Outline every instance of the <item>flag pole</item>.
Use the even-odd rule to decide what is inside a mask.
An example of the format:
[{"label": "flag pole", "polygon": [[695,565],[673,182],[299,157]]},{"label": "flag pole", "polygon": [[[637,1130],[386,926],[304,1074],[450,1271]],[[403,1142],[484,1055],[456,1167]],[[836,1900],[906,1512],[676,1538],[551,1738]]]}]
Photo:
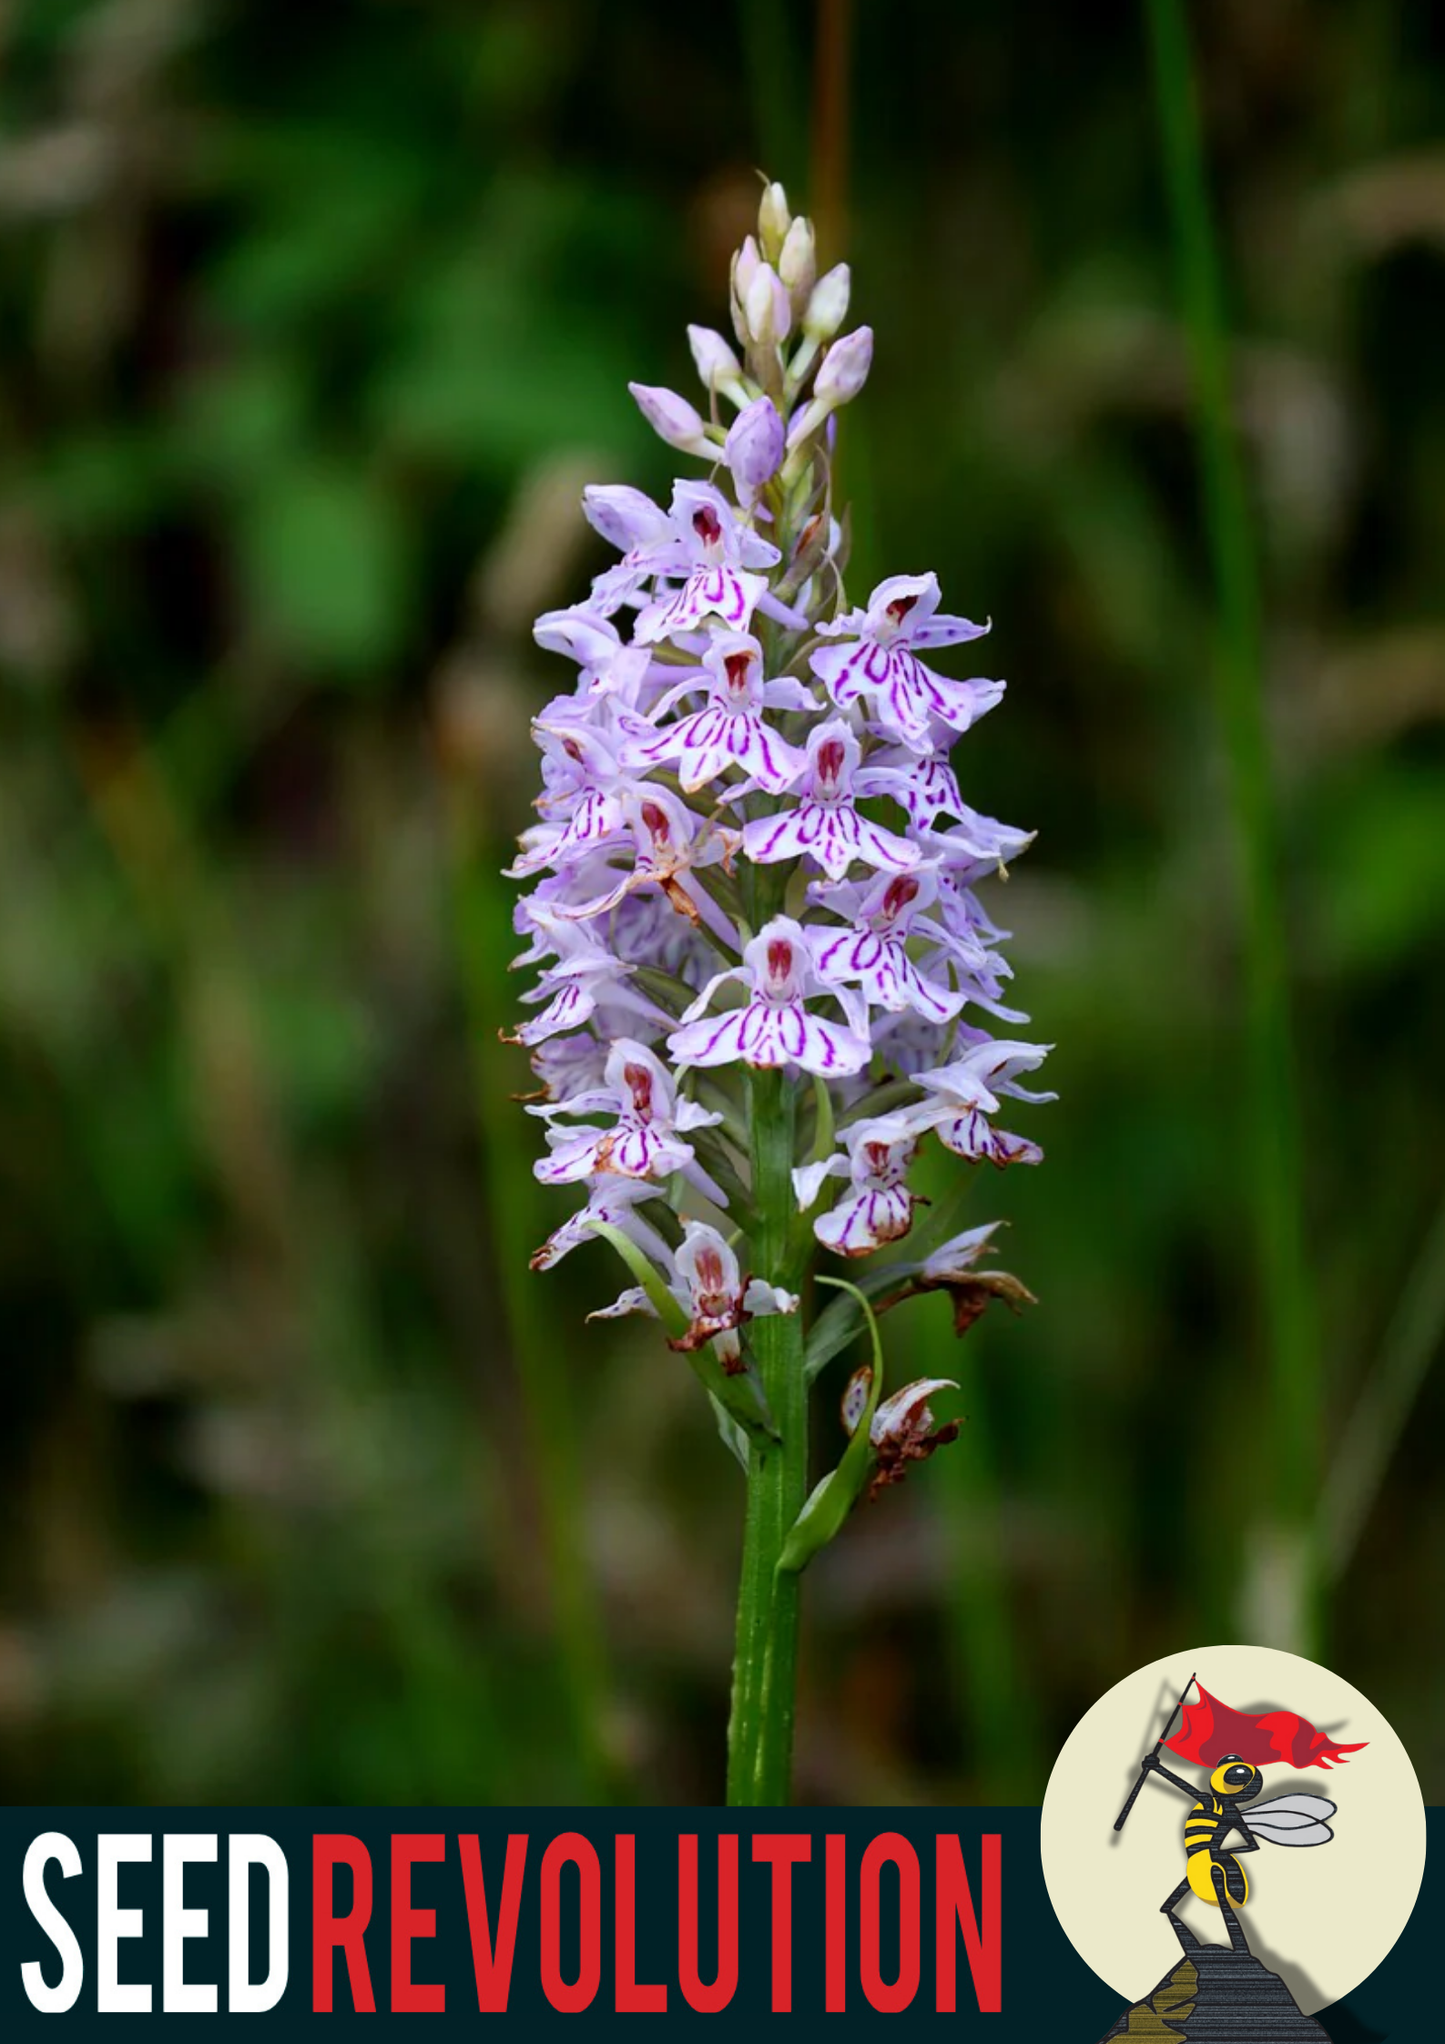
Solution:
[{"label": "flag pole", "polygon": [[[1192,1673],[1184,1689],[1176,1702],[1163,1731],[1153,1749],[1151,1757],[1156,1757],[1172,1731],[1174,1724],[1188,1695],[1189,1688],[1195,1685],[1196,1676]],[[1138,1776],[1113,1827],[1120,1832],[1141,1790],[1148,1771],[1147,1762],[1141,1762]]]}]

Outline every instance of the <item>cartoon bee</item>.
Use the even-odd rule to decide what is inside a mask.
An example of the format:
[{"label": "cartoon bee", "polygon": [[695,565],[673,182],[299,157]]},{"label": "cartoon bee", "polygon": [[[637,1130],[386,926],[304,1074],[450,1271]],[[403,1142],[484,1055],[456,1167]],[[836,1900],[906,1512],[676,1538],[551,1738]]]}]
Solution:
[{"label": "cartoon bee", "polygon": [[[1144,1757],[1140,1768],[1156,1774],[1189,1797],[1192,1807],[1183,1824],[1187,1874],[1161,1905],[1188,1950],[1187,1934],[1173,1912],[1189,1892],[1224,1911],[1231,1944],[1237,1950],[1249,1950],[1236,1912],[1246,1905],[1250,1884],[1236,1854],[1257,1850],[1260,1841],[1287,1846],[1312,1846],[1332,1841],[1328,1820],[1338,1807],[1326,1798],[1307,1794],[1288,1794],[1254,1806],[1244,1818],[1239,1806],[1254,1803],[1265,1783],[1261,1770],[1234,1754],[1227,1754],[1211,1770],[1205,1792],[1161,1765],[1156,1751]],[[1225,1851],[1226,1841],[1236,1832],[1243,1842]]]}]

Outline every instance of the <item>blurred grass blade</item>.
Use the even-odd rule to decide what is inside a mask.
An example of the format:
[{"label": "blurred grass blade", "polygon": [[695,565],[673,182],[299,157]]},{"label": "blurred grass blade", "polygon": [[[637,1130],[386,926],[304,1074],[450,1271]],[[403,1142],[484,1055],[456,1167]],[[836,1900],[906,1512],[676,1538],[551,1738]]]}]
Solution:
[{"label": "blurred grass blade", "polygon": [[1327,1477],[1320,1503],[1317,1541],[1322,1567],[1329,1582],[1337,1581],[1351,1561],[1414,1402],[1445,1335],[1445,1204],[1442,1200],[1414,1271],[1402,1292],[1375,1368],[1365,1383]]},{"label": "blurred grass blade", "polygon": [[542,1236],[525,1119],[511,1098],[518,1075],[497,1035],[510,1019],[499,996],[505,986],[504,967],[513,947],[512,902],[462,790],[452,790],[452,845],[457,941],[474,1061],[476,1105],[486,1186],[486,1208],[505,1324],[519,1380],[545,1540],[559,1655],[583,1791],[593,1801],[610,1799],[611,1771],[607,1750],[608,1693],[598,1601],[585,1554],[575,1404],[569,1392],[562,1350],[548,1335],[529,1258]]},{"label": "blurred grass blade", "polygon": [[[1266,1522],[1256,1541],[1257,1554],[1273,1556],[1268,1643],[1309,1655],[1319,1624],[1310,1531],[1318,1469],[1319,1362],[1313,1308],[1303,1249],[1300,1151],[1275,813],[1263,699],[1261,609],[1254,540],[1234,414],[1220,269],[1206,176],[1187,26],[1182,0],[1145,0],[1163,148],[1166,186],[1192,370],[1205,530],[1218,610],[1216,665],[1218,709],[1227,755],[1241,878],[1246,1005],[1244,1125],[1239,1146],[1252,1220],[1268,1355],[1268,1459],[1257,1474]],[[1256,1602],[1246,1580],[1244,1603]]]},{"label": "blurred grass blade", "polygon": [[806,124],[788,20],[783,11],[763,0],[740,0],[738,20],[756,143],[764,159],[757,167],[769,178],[789,185],[794,201],[805,161]]},{"label": "blurred grass blade", "polygon": [[937,1334],[927,1356],[916,1352],[920,1367],[946,1367],[960,1384],[959,1409],[966,1421],[955,1443],[938,1460],[939,1478],[935,1491],[949,1562],[945,1592],[950,1624],[951,1659],[974,1749],[963,1758],[973,1798],[993,1802],[1034,1801],[1041,1795],[1046,1769],[1041,1752],[1034,1689],[1021,1668],[1014,1594],[1003,1524],[1004,1499],[992,1418],[979,1361],[990,1345],[983,1327],[974,1327],[961,1343],[947,1333],[947,1314],[933,1316]]}]

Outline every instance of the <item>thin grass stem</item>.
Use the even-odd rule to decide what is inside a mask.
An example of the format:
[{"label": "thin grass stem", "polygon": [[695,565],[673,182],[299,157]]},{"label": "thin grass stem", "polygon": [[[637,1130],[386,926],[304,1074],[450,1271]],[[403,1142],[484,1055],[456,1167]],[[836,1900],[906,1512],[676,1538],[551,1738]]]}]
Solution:
[{"label": "thin grass stem", "polygon": [[1245,1591],[1245,1620],[1272,1633],[1271,1643],[1309,1654],[1318,1632],[1318,1569],[1310,1547],[1318,1472],[1319,1350],[1303,1244],[1302,1175],[1276,813],[1264,709],[1261,604],[1254,535],[1232,399],[1229,353],[1216,233],[1207,181],[1188,29],[1182,0],[1145,0],[1169,211],[1193,380],[1203,517],[1217,606],[1217,706],[1226,752],[1239,863],[1245,993],[1244,1127],[1240,1139],[1267,1349],[1267,1442],[1255,1479],[1269,1519],[1253,1545],[1273,1585],[1267,1598]]},{"label": "thin grass stem", "polygon": [[1376,1365],[1364,1384],[1324,1483],[1318,1513],[1317,1546],[1327,1581],[1336,1581],[1348,1566],[1383,1485],[1388,1466],[1431,1363],[1445,1339],[1445,1201],[1441,1201],[1416,1265],[1401,1292]]},{"label": "thin grass stem", "polygon": [[497,961],[505,957],[512,939],[512,898],[495,874],[470,804],[455,790],[451,810],[454,911],[458,961],[473,1053],[476,1111],[502,1318],[520,1384],[530,1461],[540,1514],[560,1667],[581,1794],[590,1801],[610,1800],[616,1786],[608,1748],[609,1688],[596,1591],[587,1561],[582,1520],[576,1403],[568,1384],[563,1354],[548,1335],[528,1259],[544,1231],[522,1121],[508,1099],[524,1073],[512,1070],[498,1036],[501,1013]]}]

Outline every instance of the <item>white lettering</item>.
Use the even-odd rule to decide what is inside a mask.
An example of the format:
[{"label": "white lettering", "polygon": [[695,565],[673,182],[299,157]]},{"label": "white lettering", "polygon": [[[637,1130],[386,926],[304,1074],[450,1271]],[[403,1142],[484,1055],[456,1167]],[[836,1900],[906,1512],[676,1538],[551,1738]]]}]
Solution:
[{"label": "white lettering", "polygon": [[36,1836],[27,1851],[23,1868],[23,1895],[38,1925],[54,1945],[62,1960],[61,1977],[55,1986],[47,1986],[39,1962],[27,1961],[21,1967],[22,1980],[29,2002],[43,2013],[64,2013],[74,2005],[83,1982],[84,1964],[79,1944],[69,1924],[50,1899],[45,1887],[45,1870],[52,1859],[58,1862],[63,1876],[70,1879],[82,1871],[78,1850],[67,1835],[53,1831]]},{"label": "white lettering", "polygon": [[153,1858],[150,1834],[100,1834],[97,1840],[97,2008],[101,2012],[150,2013],[153,1993],[149,1984],[121,1984],[118,1979],[118,1941],[143,1935],[143,1912],[139,1909],[121,1909],[118,1904],[118,1866],[124,1862],[148,1862]]},{"label": "white lettering", "polygon": [[[229,1840],[229,2012],[264,2012],[274,2007],[284,1993],[288,1977],[288,1864],[275,1840],[263,1834],[233,1834]],[[263,1982],[254,1983],[249,1980],[249,1868],[256,1863],[266,1870],[269,1905],[269,1970]]]}]

